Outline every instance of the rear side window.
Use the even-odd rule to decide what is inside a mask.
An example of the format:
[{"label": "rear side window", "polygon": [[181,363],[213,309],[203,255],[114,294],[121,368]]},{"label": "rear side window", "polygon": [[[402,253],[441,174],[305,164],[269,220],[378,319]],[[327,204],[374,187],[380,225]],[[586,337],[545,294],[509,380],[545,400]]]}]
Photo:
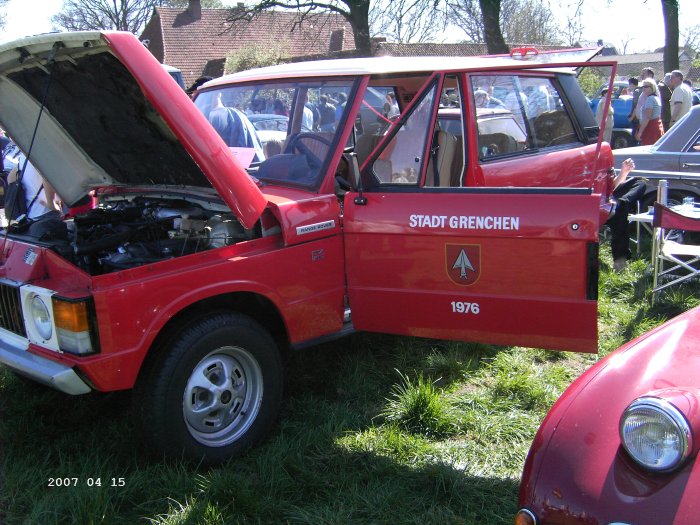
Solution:
[{"label": "rear side window", "polygon": [[529,150],[580,144],[572,122],[556,87],[550,78],[546,77],[519,75],[479,75],[470,77],[474,105],[476,109],[476,127],[478,134],[478,149],[480,161],[488,161],[495,158],[516,155]]},{"label": "rear side window", "polygon": [[436,95],[437,87],[433,86],[412,109],[410,114],[394,134],[372,166],[372,173],[377,183],[384,184],[417,185],[425,162],[424,154],[427,149],[427,142],[431,137],[431,117]]}]

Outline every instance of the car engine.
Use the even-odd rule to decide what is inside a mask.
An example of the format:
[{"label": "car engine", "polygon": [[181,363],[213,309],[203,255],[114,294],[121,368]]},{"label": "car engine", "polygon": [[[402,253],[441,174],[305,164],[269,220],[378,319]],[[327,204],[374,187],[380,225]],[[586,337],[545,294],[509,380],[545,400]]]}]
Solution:
[{"label": "car engine", "polygon": [[215,213],[181,199],[169,199],[137,197],[132,199],[114,200],[68,220],[63,220],[56,216],[43,218],[26,224],[14,226],[13,232],[49,247],[74,264],[92,275],[98,275],[118,271],[233,244],[261,236],[259,231],[245,229],[231,213]]}]

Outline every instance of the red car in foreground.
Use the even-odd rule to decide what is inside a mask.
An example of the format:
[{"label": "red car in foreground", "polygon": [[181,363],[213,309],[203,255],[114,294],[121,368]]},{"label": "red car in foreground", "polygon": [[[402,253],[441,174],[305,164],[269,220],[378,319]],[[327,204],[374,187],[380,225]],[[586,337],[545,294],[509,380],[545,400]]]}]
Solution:
[{"label": "red car in foreground", "polygon": [[[597,351],[598,228],[610,207],[612,153],[599,134],[573,70],[492,58],[373,58],[286,64],[243,72],[213,80],[198,91],[194,104],[132,33],[88,32],[42,35],[0,45],[0,123],[69,207],[94,193],[98,206],[71,218],[57,216],[11,224],[0,239],[0,365],[71,395],[131,389],[144,440],[164,453],[216,464],[260,441],[272,427],[282,397],[283,353],[361,331],[593,352]],[[522,127],[523,136],[512,136],[478,122],[473,93],[477,87],[504,92],[503,106]],[[272,106],[287,116],[278,137],[263,141],[249,120]],[[444,99],[457,108],[452,133],[440,128],[438,114]],[[376,108],[376,93],[392,93],[391,101],[385,115]]]},{"label": "red car in foreground", "polygon": [[700,306],[626,344],[589,369],[569,387],[549,412],[536,435],[525,465],[519,495],[520,510],[515,521],[516,525],[693,525],[700,523],[700,467],[697,461],[697,453],[700,446],[700,390],[697,385],[700,368]]}]

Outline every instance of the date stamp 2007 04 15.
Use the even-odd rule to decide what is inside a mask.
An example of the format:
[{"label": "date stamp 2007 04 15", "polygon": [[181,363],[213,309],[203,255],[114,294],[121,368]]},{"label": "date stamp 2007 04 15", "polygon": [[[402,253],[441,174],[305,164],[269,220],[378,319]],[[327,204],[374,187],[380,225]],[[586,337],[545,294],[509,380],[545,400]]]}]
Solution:
[{"label": "date stamp 2007 04 15", "polygon": [[124,487],[126,484],[125,478],[121,477],[117,477],[107,478],[103,481],[102,477],[90,477],[83,479],[76,477],[49,477],[47,484],[48,487],[75,487],[79,485],[85,485],[89,487]]}]

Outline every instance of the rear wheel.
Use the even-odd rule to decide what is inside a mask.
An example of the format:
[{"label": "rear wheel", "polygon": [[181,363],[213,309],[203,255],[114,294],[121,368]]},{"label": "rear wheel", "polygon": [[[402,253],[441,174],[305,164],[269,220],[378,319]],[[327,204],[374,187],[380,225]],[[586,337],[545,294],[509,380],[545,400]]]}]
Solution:
[{"label": "rear wheel", "polygon": [[617,132],[613,131],[612,137],[611,141],[612,141],[611,147],[614,149],[618,149],[630,147],[636,144],[633,138],[629,133],[625,132]]},{"label": "rear wheel", "polygon": [[204,319],[184,329],[172,339],[172,343],[139,382],[134,399],[142,427],[155,449],[173,457],[183,457],[208,464],[216,464],[244,451],[263,439],[273,425],[281,399],[283,377],[281,359],[275,344],[270,335],[252,319],[239,314],[221,313]]}]

